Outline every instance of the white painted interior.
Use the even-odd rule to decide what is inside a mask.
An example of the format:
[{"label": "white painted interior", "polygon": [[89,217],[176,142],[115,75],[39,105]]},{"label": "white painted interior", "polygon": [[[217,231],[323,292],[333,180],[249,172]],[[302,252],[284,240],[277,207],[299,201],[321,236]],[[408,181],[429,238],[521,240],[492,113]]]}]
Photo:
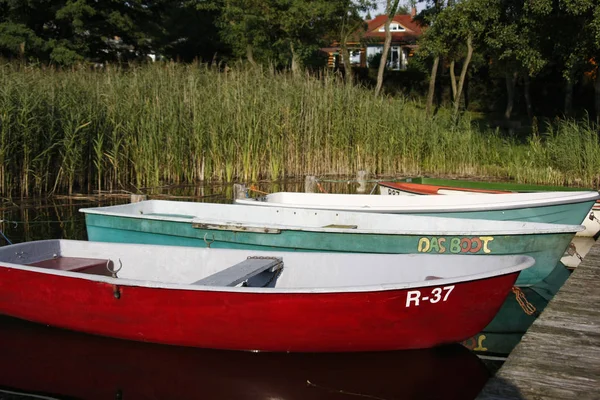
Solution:
[{"label": "white painted interior", "polygon": [[[226,229],[235,230],[235,227],[263,228],[287,230],[301,230],[315,232],[370,233],[404,235],[492,235],[558,233],[574,233],[584,229],[579,225],[566,225],[535,223],[518,221],[498,221],[456,218],[428,217],[397,214],[390,214],[321,210],[315,206],[311,208],[278,207],[273,203],[263,203],[251,200],[247,204],[264,204],[270,207],[258,207],[253,205],[205,203],[155,200],[114,206],[80,209],[83,213],[142,219],[194,223],[204,223],[229,225]],[[325,227],[330,225],[356,225],[356,229]],[[424,196],[397,196],[403,198],[413,198],[417,200],[426,200]],[[394,201],[395,196],[383,196],[365,195],[374,199],[390,197]],[[442,198],[454,198],[457,196],[435,196]],[[468,198],[478,198],[481,196],[471,196]],[[351,197],[362,195],[347,195]]]},{"label": "white painted interior", "polygon": [[353,194],[330,194],[283,192],[274,193],[258,198],[258,200],[242,199],[236,200],[237,204],[268,206],[310,208],[381,212],[393,213],[398,212],[406,213],[427,212],[461,212],[502,210],[576,203],[600,199],[598,192],[592,191],[571,192],[548,192],[526,193],[492,194],[484,194],[477,196],[466,195],[440,196],[380,196]]},{"label": "white painted interior", "polygon": [[[360,292],[447,285],[520,271],[533,265],[535,259],[525,256],[402,254],[312,253],[292,252],[273,252],[129,244],[60,240],[47,240],[0,247],[0,268],[14,268],[35,271],[40,273],[75,277],[81,279],[108,282],[121,285],[173,288],[191,290],[211,290],[273,293],[290,292]],[[191,283],[245,260],[249,256],[282,256],[284,265],[282,272],[272,287],[263,288],[241,287],[228,288],[191,285]],[[70,272],[58,271],[23,265],[52,258],[57,256],[111,259],[117,268],[121,261],[122,265],[117,278]],[[443,279],[427,280],[427,276],[436,276]]]}]

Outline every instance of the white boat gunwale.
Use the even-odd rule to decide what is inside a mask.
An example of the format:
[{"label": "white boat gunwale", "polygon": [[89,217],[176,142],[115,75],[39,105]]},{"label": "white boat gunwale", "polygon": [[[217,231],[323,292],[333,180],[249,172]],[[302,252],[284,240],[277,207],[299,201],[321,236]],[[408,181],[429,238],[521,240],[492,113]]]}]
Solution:
[{"label": "white boat gunwale", "polygon": [[[312,232],[360,234],[415,235],[446,236],[469,235],[512,235],[537,234],[576,233],[586,229],[581,225],[569,225],[515,221],[492,221],[484,219],[466,219],[431,216],[421,216],[397,214],[376,214],[357,211],[342,211],[306,209],[297,209],[290,207],[260,207],[241,205],[206,203],[196,203],[160,200],[149,200],[141,202],[104,207],[88,208],[83,208],[78,211],[87,214],[125,218],[184,223],[189,223],[196,226],[213,224],[218,225],[230,224],[234,228],[229,230],[237,231],[243,228],[250,233],[259,233],[260,230],[269,229],[273,231],[290,230]],[[185,218],[177,216],[157,215],[134,213],[145,204],[150,207],[156,204],[180,206],[185,205],[195,206],[199,208],[228,207],[230,211],[242,214],[255,213],[274,214],[315,212],[321,215],[330,216],[329,224],[341,213],[349,213],[358,219],[372,220],[378,218],[389,222],[390,218],[401,220],[404,226],[410,226],[410,229],[386,228],[373,229],[357,227],[348,228],[276,224],[267,222],[263,223],[232,221],[232,217],[219,219],[207,217],[190,216]],[[422,225],[435,227],[436,223],[441,221],[447,223],[448,229],[431,228],[425,229],[412,229],[417,221]],[[453,228],[457,226],[461,227],[466,225],[472,227],[470,230],[465,228]],[[247,213],[243,211],[245,206]]]},{"label": "white boat gunwale", "polygon": [[[135,287],[153,289],[184,290],[197,291],[226,292],[248,294],[338,294],[395,291],[436,286],[445,286],[487,279],[518,272],[534,265],[535,261],[532,257],[521,255],[453,255],[431,254],[352,254],[352,257],[361,257],[366,259],[370,257],[396,259],[409,258],[423,258],[428,257],[442,259],[451,257],[455,261],[462,258],[474,263],[478,260],[482,263],[488,263],[491,256],[498,259],[515,260],[510,266],[485,272],[437,279],[408,282],[358,286],[347,286],[304,288],[278,288],[210,286],[198,285],[191,283],[168,283],[138,279],[120,278],[70,271],[57,270],[2,261],[0,252],[0,269],[13,269],[88,281],[104,283],[121,287]],[[187,248],[193,251],[220,251],[237,252],[243,254],[253,253],[268,255],[272,254],[283,258],[283,269],[285,269],[285,255],[298,255],[302,253],[291,253],[220,249],[198,248]],[[149,249],[157,247],[172,247],[152,245],[93,242],[85,242],[100,247],[113,247],[130,248],[137,247]],[[65,239],[51,239],[41,241],[16,244],[12,248],[32,246],[34,243],[79,242]],[[339,253],[328,253],[310,252],[314,256],[326,256]],[[180,251],[183,247],[173,247]]]},{"label": "white boat gunwale", "polygon": [[[600,193],[591,191],[575,191],[573,192],[543,192],[527,193],[483,194],[476,196],[467,195],[441,196],[383,196],[360,194],[331,194],[311,193],[279,192],[262,196],[254,200],[244,199],[236,199],[234,204],[246,205],[314,209],[326,209],[334,206],[336,210],[351,211],[369,210],[382,212],[402,209],[402,213],[433,212],[466,212],[491,211],[541,207],[595,201],[600,199]],[[277,198],[288,197],[300,199],[306,199],[305,202],[283,202]],[[319,199],[320,204],[313,200]],[[357,204],[347,205],[348,202]]]}]

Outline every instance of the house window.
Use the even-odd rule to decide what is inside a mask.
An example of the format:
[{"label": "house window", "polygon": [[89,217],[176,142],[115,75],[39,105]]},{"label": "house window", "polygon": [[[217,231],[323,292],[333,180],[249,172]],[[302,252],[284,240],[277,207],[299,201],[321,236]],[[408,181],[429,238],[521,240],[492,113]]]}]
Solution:
[{"label": "house window", "polygon": [[[400,32],[405,31],[405,28],[403,26],[396,22],[392,22],[390,25],[390,32]],[[385,32],[385,26],[382,26],[379,30],[379,32]]]}]

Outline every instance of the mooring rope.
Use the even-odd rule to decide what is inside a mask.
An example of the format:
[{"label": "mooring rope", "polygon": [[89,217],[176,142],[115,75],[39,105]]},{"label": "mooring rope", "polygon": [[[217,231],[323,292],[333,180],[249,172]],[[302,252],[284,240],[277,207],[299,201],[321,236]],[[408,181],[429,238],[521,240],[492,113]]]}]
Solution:
[{"label": "mooring rope", "polygon": [[521,307],[524,312],[528,315],[532,315],[537,311],[535,306],[527,300],[527,299],[524,293],[519,287],[513,286],[511,291],[515,294],[516,300]]},{"label": "mooring rope", "polygon": [[270,193],[259,190],[255,185],[250,185],[250,186],[247,190],[255,192],[260,194],[267,195]]}]

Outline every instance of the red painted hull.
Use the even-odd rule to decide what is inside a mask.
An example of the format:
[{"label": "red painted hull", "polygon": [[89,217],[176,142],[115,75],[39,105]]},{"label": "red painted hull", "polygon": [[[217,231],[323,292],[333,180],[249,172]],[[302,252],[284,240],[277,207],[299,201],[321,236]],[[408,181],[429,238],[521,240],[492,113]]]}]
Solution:
[{"label": "red painted hull", "polygon": [[385,187],[394,189],[409,193],[423,195],[437,195],[439,190],[453,190],[459,192],[464,192],[487,193],[494,194],[505,193],[509,193],[511,192],[479,189],[461,188],[445,186],[441,186],[425,184],[401,182],[380,182],[379,184]]},{"label": "red painted hull", "polygon": [[515,273],[474,281],[457,283],[446,301],[432,303],[434,287],[421,288],[421,304],[407,303],[410,290],[386,290],[369,292],[315,293],[247,293],[220,291],[202,291],[131,286],[119,286],[120,298],[114,296],[115,287],[111,284],[73,277],[2,267],[0,271],[0,313],[18,318],[83,332],[131,340],[215,349],[308,352],[374,351],[425,348],[462,341],[482,330],[493,319],[519,274]]}]

